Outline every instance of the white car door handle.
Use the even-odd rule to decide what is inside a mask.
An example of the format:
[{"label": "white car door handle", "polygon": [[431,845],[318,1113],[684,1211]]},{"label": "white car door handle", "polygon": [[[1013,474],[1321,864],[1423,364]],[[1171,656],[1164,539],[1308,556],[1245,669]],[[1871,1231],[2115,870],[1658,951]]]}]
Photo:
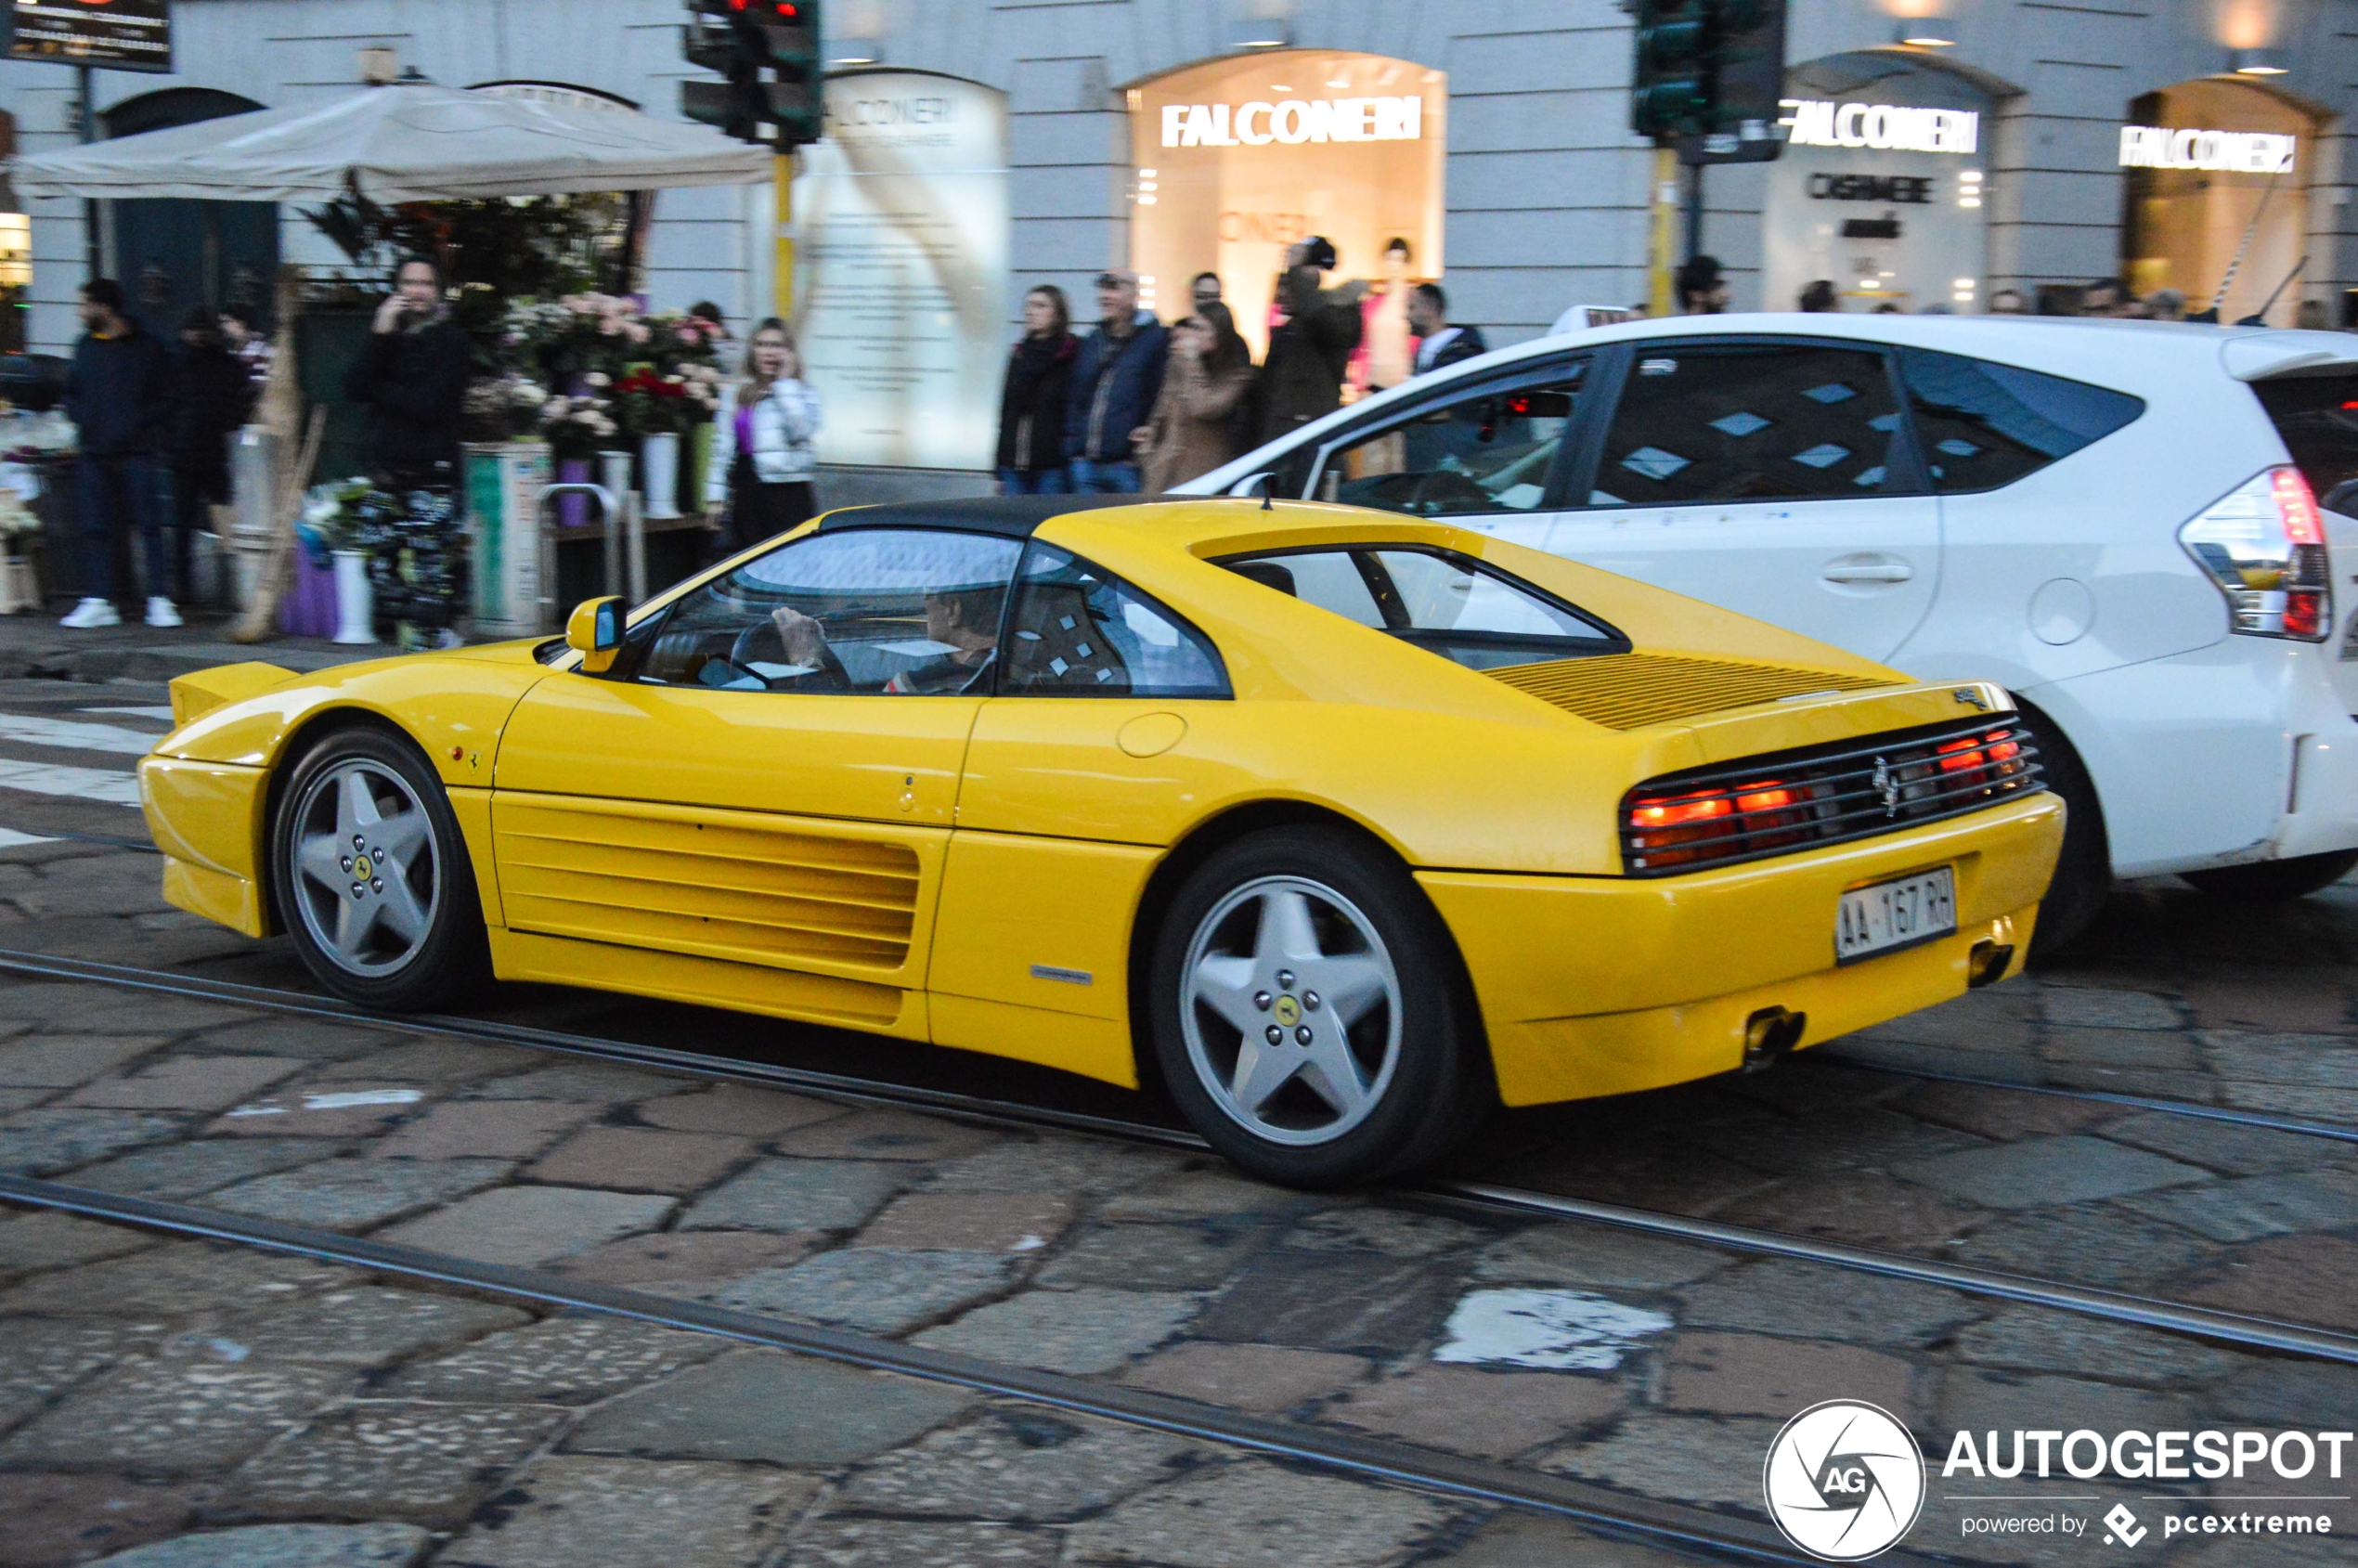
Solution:
[{"label": "white car door handle", "polygon": [[1885,561],[1882,562],[1836,562],[1828,564],[1821,571],[1821,578],[1835,583],[1898,583],[1911,580],[1914,574],[1911,566],[1905,562]]}]

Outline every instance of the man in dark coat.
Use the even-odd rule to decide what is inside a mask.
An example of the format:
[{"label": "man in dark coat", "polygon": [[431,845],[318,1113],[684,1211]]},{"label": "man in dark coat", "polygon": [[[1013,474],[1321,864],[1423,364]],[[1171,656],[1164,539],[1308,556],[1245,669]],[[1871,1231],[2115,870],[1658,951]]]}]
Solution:
[{"label": "man in dark coat", "polygon": [[1338,259],[1330,241],[1316,236],[1289,247],[1276,298],[1286,319],[1272,331],[1260,383],[1261,409],[1259,441],[1272,441],[1341,407],[1341,386],[1364,330],[1357,301],[1321,290],[1325,272],[1333,268]]},{"label": "man in dark coat", "polygon": [[1446,294],[1438,283],[1423,282],[1412,287],[1406,308],[1409,329],[1419,340],[1411,372],[1420,376],[1471,359],[1487,352],[1487,345],[1478,327],[1456,325],[1448,319]]},{"label": "man in dark coat", "polygon": [[403,650],[460,645],[453,627],[466,589],[466,543],[461,532],[461,412],[473,369],[471,345],[442,304],[440,273],[433,262],[412,257],[396,267],[394,292],[377,311],[368,348],[343,381],[346,398],[369,407],[365,460],[398,499],[380,522],[363,527],[358,543],[371,555],[370,575],[379,619],[391,621]]},{"label": "man in dark coat", "polygon": [[433,262],[414,257],[399,265],[393,292],[377,310],[367,349],[344,377],[345,398],[369,408],[365,451],[368,463],[400,485],[458,483],[462,407],[473,370],[472,348],[463,332],[447,317],[438,269]]},{"label": "man in dark coat", "polygon": [[76,345],[66,388],[65,408],[79,431],[76,495],[83,545],[83,597],[60,624],[80,630],[122,624],[114,600],[121,589],[115,569],[119,537],[135,531],[145,545],[150,626],[180,625],[167,592],[168,566],[161,527],[157,456],[170,414],[168,360],[163,345],[123,313],[125,295],[115,279],[93,279],[83,287],[81,314],[87,331]]},{"label": "man in dark coat", "polygon": [[1159,395],[1168,354],[1169,333],[1152,312],[1139,308],[1136,274],[1109,269],[1095,279],[1102,318],[1096,330],[1082,340],[1069,377],[1064,449],[1070,463],[1073,492],[1082,494],[1136,494],[1142,481],[1131,434],[1147,424]]}]

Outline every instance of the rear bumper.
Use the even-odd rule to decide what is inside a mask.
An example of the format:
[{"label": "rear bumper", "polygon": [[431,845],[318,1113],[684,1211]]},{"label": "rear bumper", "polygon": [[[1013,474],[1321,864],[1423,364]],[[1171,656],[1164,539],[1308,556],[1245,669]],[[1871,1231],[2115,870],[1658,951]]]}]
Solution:
[{"label": "rear bumper", "polygon": [[195,761],[149,754],[139,760],[138,771],[142,806],[152,838],[165,857],[162,892],[168,902],[254,938],[270,935],[268,914],[258,877],[263,815],[267,796],[266,769]]},{"label": "rear bumper", "polygon": [[[1745,1022],[1756,1010],[1775,1005],[1807,1014],[1805,1045],[1945,1001],[1965,991],[1967,955],[1977,941],[2014,945],[2019,966],[2061,842],[2065,811],[2058,797],[2044,794],[1907,833],[1714,872],[1647,881],[1421,871],[1417,876],[1457,938],[1482,1009],[1501,1095],[1511,1106],[1632,1092],[1730,1070],[1742,1065]],[[1958,928],[1954,937],[1837,968],[1833,959],[1834,908],[1843,890],[1946,864],[1955,867]]]}]

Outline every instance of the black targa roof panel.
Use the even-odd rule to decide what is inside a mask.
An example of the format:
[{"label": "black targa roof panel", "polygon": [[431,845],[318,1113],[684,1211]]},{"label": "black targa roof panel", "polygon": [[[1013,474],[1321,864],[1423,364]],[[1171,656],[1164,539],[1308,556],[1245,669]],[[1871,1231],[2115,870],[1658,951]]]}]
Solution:
[{"label": "black targa roof panel", "polygon": [[1160,503],[1161,498],[1144,498],[1134,495],[1065,495],[970,498],[920,502],[899,502],[843,509],[825,514],[821,530],[882,527],[929,527],[997,534],[1026,539],[1043,524],[1057,516],[1107,507]]}]

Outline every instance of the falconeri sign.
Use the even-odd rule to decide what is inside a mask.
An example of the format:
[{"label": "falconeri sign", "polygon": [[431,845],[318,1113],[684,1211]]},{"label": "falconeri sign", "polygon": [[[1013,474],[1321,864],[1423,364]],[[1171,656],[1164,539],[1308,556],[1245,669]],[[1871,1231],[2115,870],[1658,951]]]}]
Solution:
[{"label": "falconeri sign", "polygon": [[2289,135],[2124,125],[2120,129],[2118,165],[2125,167],[2261,174],[2287,174],[2294,172],[2298,138]]},{"label": "falconeri sign", "polygon": [[1228,104],[1169,104],[1161,108],[1161,144],[1164,148],[1341,142],[1409,141],[1421,139],[1422,97],[1412,95],[1401,97],[1373,97],[1248,102],[1233,109]]},{"label": "falconeri sign", "polygon": [[1788,112],[1777,123],[1789,128],[1789,145],[1913,151],[1969,155],[1977,150],[1978,113],[1971,110],[1800,99],[1780,99],[1780,106]]}]

